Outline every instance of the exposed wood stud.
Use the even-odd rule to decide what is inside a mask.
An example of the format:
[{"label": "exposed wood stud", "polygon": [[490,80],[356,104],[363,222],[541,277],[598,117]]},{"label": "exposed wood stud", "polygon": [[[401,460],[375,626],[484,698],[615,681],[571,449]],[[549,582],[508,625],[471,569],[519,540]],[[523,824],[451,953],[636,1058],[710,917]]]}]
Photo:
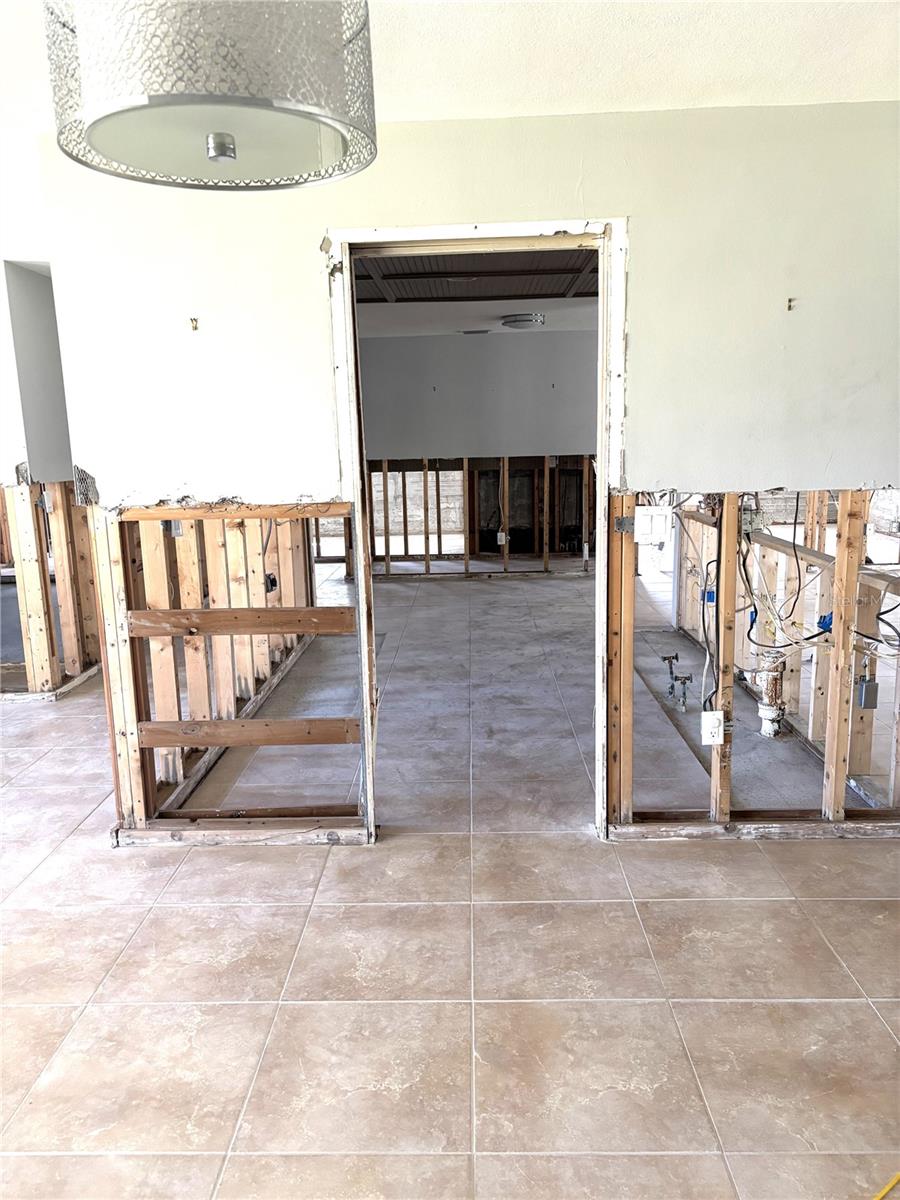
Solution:
[{"label": "exposed wood stud", "polygon": [[402,525],[404,556],[408,557],[409,553],[408,505],[407,486],[407,474],[405,470],[401,470]]},{"label": "exposed wood stud", "polygon": [[469,491],[470,482],[468,464],[468,457],[463,458],[462,473],[463,519],[463,546],[464,570],[467,575],[470,569],[470,530],[469,526],[470,518]]},{"label": "exposed wood stud", "polygon": [[[95,583],[99,600],[101,647],[105,696],[112,749],[117,811],[120,823],[127,828],[144,827],[153,812],[152,796],[155,791],[155,779],[149,780],[138,738],[138,699],[135,689],[134,660],[127,627],[128,598],[125,581],[127,560],[122,551],[122,533],[116,519],[97,506],[90,506],[87,511],[90,524]],[[152,752],[148,751],[149,762],[152,772]]]},{"label": "exposed wood stud", "polygon": [[[293,608],[297,606],[295,587],[293,541],[291,521],[275,522],[273,537],[277,538],[280,575],[279,576],[280,584],[281,604],[283,608]],[[284,631],[285,650],[289,652],[294,649],[297,639],[293,632]]]},{"label": "exposed wood stud", "polygon": [[315,517],[314,524],[315,555],[317,559],[322,556],[320,519]]},{"label": "exposed wood stud", "polygon": [[476,559],[480,558],[480,478],[479,471],[477,468],[472,471],[473,485],[473,525],[474,547],[470,549],[470,555]]},{"label": "exposed wood stud", "polygon": [[[812,651],[812,666],[810,684],[810,696],[808,726],[808,736],[812,742],[824,741],[826,729],[826,710],[829,676],[829,665],[833,639],[830,634],[825,634],[811,641]],[[822,569],[816,582],[816,592],[815,613],[817,622],[833,611],[832,588],[832,573],[830,569]]]},{"label": "exposed wood stud", "polygon": [[[799,645],[785,652],[785,671],[783,681],[783,696],[786,714],[798,714],[800,710],[802,647]],[[784,587],[782,610],[786,616],[794,603],[803,582],[793,555],[784,558]],[[793,619],[801,623],[804,594],[800,593]]]},{"label": "exposed wood stud", "polygon": [[826,542],[828,518],[828,508],[830,496],[828,491],[818,491],[817,496],[815,549],[823,553],[826,549]]},{"label": "exposed wood stud", "polygon": [[533,553],[536,558],[540,553],[540,537],[541,533],[540,524],[540,494],[539,473],[536,467],[532,473],[532,519]]},{"label": "exposed wood stud", "polygon": [[7,501],[5,489],[0,488],[0,563],[5,565],[13,563],[12,545],[7,512]]},{"label": "exposed wood stud", "polygon": [[344,519],[344,540],[345,578],[353,578],[354,570],[352,520],[348,517]]},{"label": "exposed wood stud", "polygon": [[561,503],[561,487],[559,459],[557,456],[557,464],[553,471],[554,479],[554,551],[559,554],[561,547],[561,511],[560,507]]},{"label": "exposed wood stud", "polygon": [[[224,520],[203,520],[203,530],[207,571],[209,606],[215,609],[226,609],[230,608]],[[231,637],[218,636],[212,638],[211,644],[214,690],[214,712],[218,719],[232,719],[235,715],[235,680]]]},{"label": "exposed wood stud", "polygon": [[302,532],[304,536],[304,553],[306,568],[307,581],[306,602],[309,607],[317,607],[317,593],[315,560],[311,522],[307,519],[300,522]]},{"label": "exposed wood stud", "polygon": [[[848,774],[853,777],[872,774],[872,753],[875,722],[875,710],[862,708],[854,703],[852,707],[848,764]],[[860,584],[858,588],[855,626],[858,633],[879,636],[878,614],[881,600],[880,589]],[[865,675],[872,679],[876,677],[878,656],[877,651],[878,643],[870,641],[861,643],[866,647],[866,651],[860,650],[854,655],[853,666],[854,694],[859,680]],[[865,554],[865,544],[861,551],[861,559]]]},{"label": "exposed wood stud", "polygon": [[101,658],[99,627],[88,514],[86,508],[75,504],[74,484],[70,481],[66,483],[67,500],[72,522],[73,545],[76,580],[79,596],[79,608],[82,624],[82,638],[86,664],[97,664]]},{"label": "exposed wood stud", "polygon": [[607,771],[607,811],[609,824],[619,824],[621,811],[621,765],[622,743],[621,714],[621,662],[623,639],[622,616],[622,532],[615,527],[622,516],[623,496],[611,495],[609,499],[608,565],[607,578],[608,599],[607,610],[607,743],[606,751]]},{"label": "exposed wood stud", "polygon": [[585,572],[589,569],[590,519],[590,478],[591,460],[586,454],[582,459],[582,552]]},{"label": "exposed wood stud", "polygon": [[806,491],[805,496],[805,512],[804,521],[803,544],[808,547],[814,547],[816,543],[816,528],[819,492],[815,491]]},{"label": "exposed wood stud", "polygon": [[844,490],[839,493],[837,528],[837,551],[835,559],[833,586],[833,645],[829,675],[825,746],[825,763],[822,816],[826,820],[837,822],[844,820],[845,791],[848,769],[850,726],[852,711],[853,676],[852,627],[855,619],[858,576],[863,544],[865,513],[865,493]]},{"label": "exposed wood stud", "polygon": [[430,573],[430,530],[429,507],[429,476],[428,459],[423,457],[423,522],[424,544],[424,569],[426,574]]},{"label": "exposed wood stud", "polygon": [[389,475],[387,459],[382,459],[382,466],[383,525],[385,576],[391,576],[390,527]]},{"label": "exposed wood stud", "polygon": [[74,540],[66,483],[47,484],[43,492],[50,530],[50,542],[53,558],[57,600],[59,612],[64,672],[71,677],[77,677],[84,671],[87,661],[82,633],[82,620],[80,596],[77,581]]},{"label": "exposed wood stud", "polygon": [[[224,521],[229,583],[229,599],[231,609],[247,609],[250,604],[244,536],[244,520],[239,519]],[[233,654],[237,698],[245,700],[251,698],[255,690],[255,674],[252,638],[244,633],[233,637]]]},{"label": "exposed wood stud", "polygon": [[627,527],[630,521],[633,530],[636,502],[634,493],[622,496],[621,514],[626,527],[620,538],[621,556],[621,631],[618,667],[620,675],[619,692],[619,736],[620,742],[619,765],[620,779],[619,802],[620,822],[625,823],[632,821],[633,801],[633,691],[634,669],[634,621],[636,554],[634,534]]},{"label": "exposed wood stud", "polygon": [[302,607],[312,607],[312,602],[307,557],[308,547],[306,533],[306,521],[298,519],[290,522],[291,536],[291,552],[294,587],[295,604]]},{"label": "exposed wood stud", "polygon": [[[208,720],[211,716],[211,700],[209,684],[209,664],[206,637],[201,636],[185,636],[183,640],[188,708],[192,720]],[[203,594],[197,535],[197,522],[185,520],[182,524],[181,536],[175,539],[180,599],[183,605],[200,609],[203,601]]]},{"label": "exposed wood stud", "polygon": [[49,692],[62,683],[62,666],[59,659],[51,602],[47,539],[41,502],[41,491],[37,484],[23,484],[7,488],[7,514],[16,572],[17,593],[28,690],[34,692]]},{"label": "exposed wood stud", "polygon": [[722,712],[724,721],[723,744],[711,746],[711,767],[710,821],[725,822],[730,818],[732,765],[735,617],[738,539],[738,494],[726,493],[723,499],[719,530],[718,570],[716,579],[718,620],[716,633],[717,685],[714,702],[716,709]]},{"label": "exposed wood stud", "polygon": [[376,548],[374,514],[373,479],[373,474],[370,468],[364,467],[366,479],[367,495],[367,509],[369,516],[368,528],[370,552],[370,556],[373,561],[376,557]]},{"label": "exposed wood stud", "polygon": [[[264,566],[266,574],[274,579],[275,587],[266,591],[266,608],[277,609],[282,608],[280,557],[275,522],[268,520],[261,521],[264,555]],[[276,663],[281,663],[287,653],[283,633],[279,631],[268,635],[270,651]]]},{"label": "exposed wood stud", "polygon": [[[266,583],[266,572],[263,549],[264,541],[264,522],[257,520],[249,520],[244,523],[244,540],[246,553],[248,610],[268,610]],[[256,680],[264,681],[271,676],[271,648],[268,634],[262,632],[251,635],[253,671]]]},{"label": "exposed wood stud", "polygon": [[437,543],[437,551],[439,557],[443,554],[443,541],[440,480],[440,471],[439,460],[435,460],[434,478],[435,488],[435,508]]},{"label": "exposed wood stud", "polygon": [[[771,596],[773,601],[777,598],[778,564],[779,560],[776,552],[761,545],[757,550],[757,568],[755,586],[757,593],[763,596]],[[754,634],[757,642],[764,646],[772,645],[777,640],[768,618],[760,610],[760,617],[755,627]],[[701,567],[701,574],[705,566],[705,562]]]},{"label": "exposed wood stud", "polygon": [[[180,694],[172,638],[162,636],[149,639],[150,670],[153,688],[153,706],[156,719],[163,721],[176,721],[181,719]],[[162,526],[161,522],[145,522],[140,525],[140,539],[146,600],[149,609],[168,609],[172,604],[168,564]],[[160,751],[157,760],[158,775],[161,782],[178,783],[184,778],[183,757],[176,749]]]},{"label": "exposed wood stud", "polygon": [[549,572],[550,564],[549,526],[550,506],[550,474],[549,457],[545,456],[543,467],[542,516],[542,532],[543,566],[544,572]]},{"label": "exposed wood stud", "polygon": [[504,534],[504,538],[502,550],[503,572],[509,572],[510,510],[509,477],[509,457],[501,457],[501,494],[502,498],[501,509],[501,528]]}]

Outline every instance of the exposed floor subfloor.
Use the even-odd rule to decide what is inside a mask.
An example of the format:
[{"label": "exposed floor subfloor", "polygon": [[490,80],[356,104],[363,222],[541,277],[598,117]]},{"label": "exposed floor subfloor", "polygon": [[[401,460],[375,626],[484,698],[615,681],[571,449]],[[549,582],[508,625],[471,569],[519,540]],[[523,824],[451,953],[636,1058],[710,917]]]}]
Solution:
[{"label": "exposed floor subfloor", "polygon": [[[900,1142],[900,841],[600,844],[590,832],[593,664],[584,642],[592,623],[590,582],[548,579],[376,584],[382,704],[378,777],[382,837],[375,847],[178,848],[108,849],[112,804],[101,693],[94,680],[53,705],[4,707],[4,1052],[2,1194],[6,1200],[265,1198],[269,1200],[488,1200],[870,1200],[896,1172]],[[316,703],[348,704],[356,685],[342,658],[328,675],[342,692]],[[338,575],[319,592],[322,603],[342,596]],[[343,655],[339,639],[319,639],[311,649]]]}]

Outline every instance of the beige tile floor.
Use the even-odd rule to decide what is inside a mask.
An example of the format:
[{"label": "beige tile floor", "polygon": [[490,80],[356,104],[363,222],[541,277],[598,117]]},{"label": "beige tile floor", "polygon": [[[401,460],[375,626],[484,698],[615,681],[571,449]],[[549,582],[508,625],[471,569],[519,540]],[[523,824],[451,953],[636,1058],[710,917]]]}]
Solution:
[{"label": "beige tile floor", "polygon": [[[4,708],[3,811],[6,827],[3,907],[4,1137],[0,1191],[5,1200],[226,1200],[870,1200],[900,1167],[900,844],[886,841],[600,844],[590,832],[590,581],[490,581],[376,585],[382,687],[381,838],[376,847],[110,850],[105,835],[112,814],[99,691],[92,685],[55,705]],[[438,759],[403,749],[421,717]],[[421,667],[430,674],[431,701],[422,701]]]}]

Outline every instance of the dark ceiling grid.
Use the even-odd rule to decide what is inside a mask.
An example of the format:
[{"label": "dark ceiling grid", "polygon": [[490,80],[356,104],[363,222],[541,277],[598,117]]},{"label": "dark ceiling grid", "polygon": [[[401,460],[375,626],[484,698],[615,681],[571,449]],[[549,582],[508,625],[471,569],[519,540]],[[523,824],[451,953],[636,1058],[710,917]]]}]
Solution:
[{"label": "dark ceiling grid", "polygon": [[362,256],[354,260],[358,303],[399,303],[489,300],[515,301],[588,297],[597,295],[598,277],[596,252],[588,250],[551,251],[423,256],[419,255],[368,259]]}]

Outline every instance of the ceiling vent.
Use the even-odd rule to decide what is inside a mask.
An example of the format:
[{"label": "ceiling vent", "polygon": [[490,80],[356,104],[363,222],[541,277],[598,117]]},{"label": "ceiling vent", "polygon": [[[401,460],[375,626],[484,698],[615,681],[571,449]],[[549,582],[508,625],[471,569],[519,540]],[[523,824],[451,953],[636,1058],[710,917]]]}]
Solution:
[{"label": "ceiling vent", "polygon": [[542,313],[521,313],[504,316],[501,320],[502,327],[519,330],[539,328],[545,325],[545,315]]}]

